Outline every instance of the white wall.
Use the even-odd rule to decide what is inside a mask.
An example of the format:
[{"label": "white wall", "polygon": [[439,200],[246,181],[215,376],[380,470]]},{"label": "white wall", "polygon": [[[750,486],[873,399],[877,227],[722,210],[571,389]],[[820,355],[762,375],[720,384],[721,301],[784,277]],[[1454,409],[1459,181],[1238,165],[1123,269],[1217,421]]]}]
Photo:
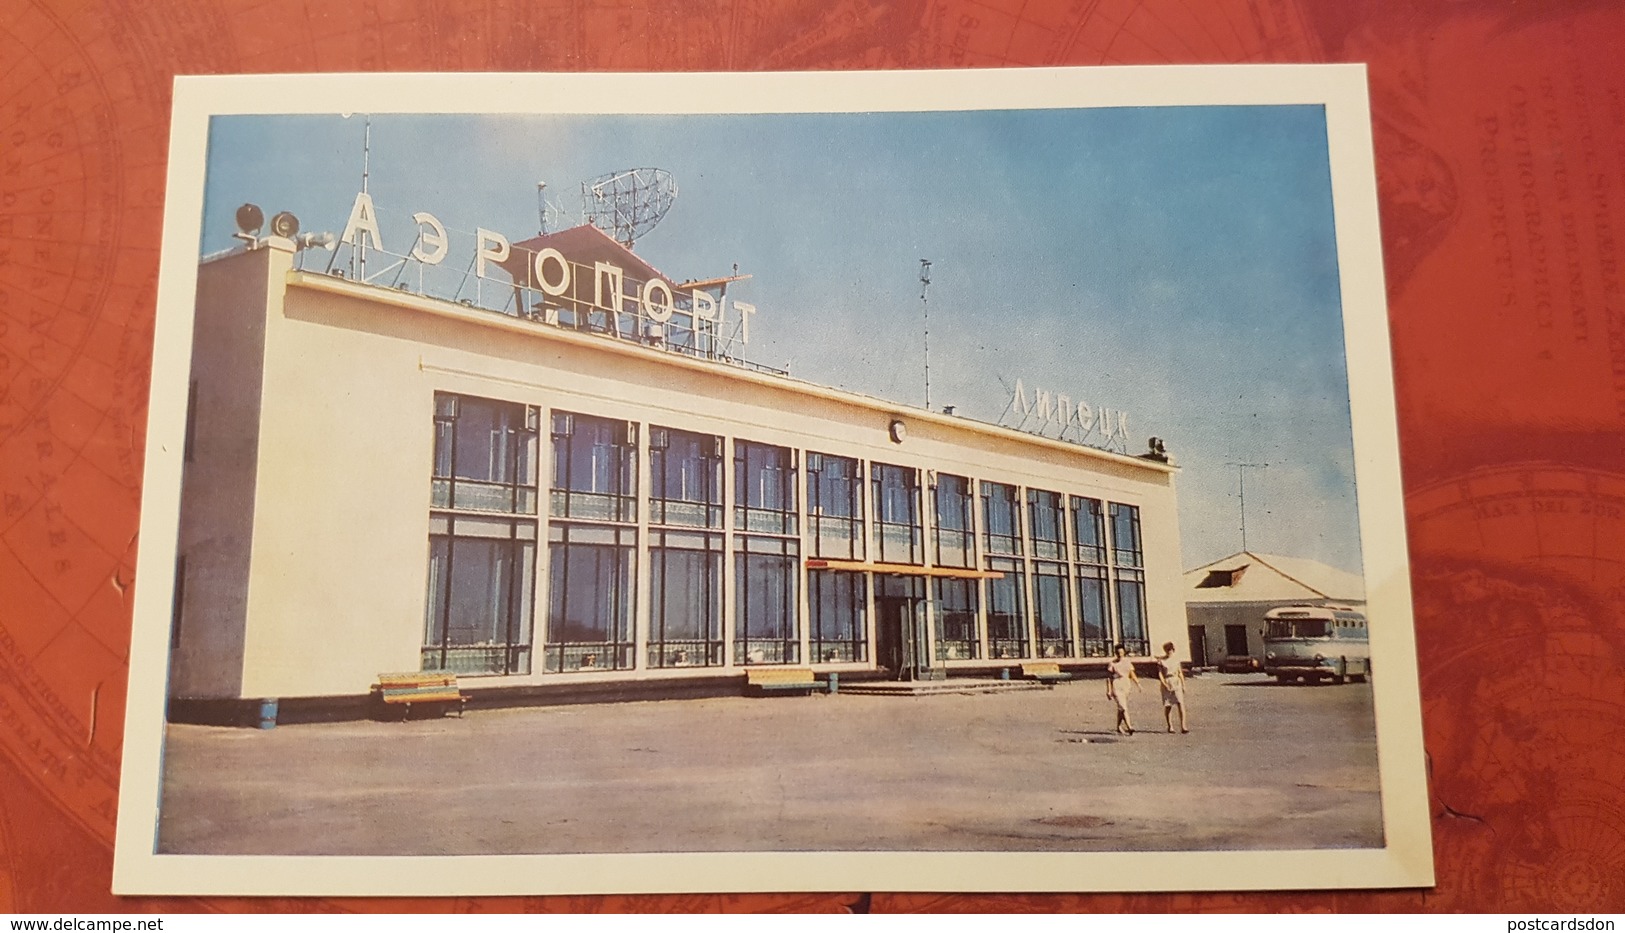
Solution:
[{"label": "white wall", "polygon": [[[433,393],[447,391],[662,425],[1098,497],[1141,506],[1151,642],[1187,643],[1173,474],[1156,465],[780,379],[754,376],[720,364],[696,364],[677,355],[353,283],[295,273],[284,300],[269,301],[254,510],[253,549],[241,696],[364,694],[379,672],[417,670],[425,613]],[[887,426],[895,416],[909,425],[905,442],[892,443]],[[540,682],[546,675],[479,680],[469,684]],[[545,587],[545,531],[535,578]],[[538,593],[535,630],[543,630],[546,602]],[[543,432],[541,476],[545,487],[550,452]],[[574,679],[628,676],[623,674],[567,674]]]},{"label": "white wall", "polygon": [[178,553],[184,562],[178,616],[179,634],[171,654],[170,694],[182,697],[240,696],[254,516],[254,498],[259,454],[263,348],[268,293],[281,293],[281,282],[270,283],[270,270],[287,268],[288,253],[266,248],[200,265],[192,353],[191,453],[184,466]]}]

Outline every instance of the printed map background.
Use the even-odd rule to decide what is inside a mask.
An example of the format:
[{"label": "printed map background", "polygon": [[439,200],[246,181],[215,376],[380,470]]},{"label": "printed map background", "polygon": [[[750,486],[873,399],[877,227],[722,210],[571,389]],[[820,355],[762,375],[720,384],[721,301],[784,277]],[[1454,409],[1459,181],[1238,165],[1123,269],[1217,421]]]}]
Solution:
[{"label": "printed map background", "polygon": [[[10,0],[0,8],[0,912],[236,911],[1159,910],[1625,910],[1625,403],[1625,48],[1625,4],[1603,0],[1533,3],[1504,0],[991,0],[620,2],[609,0],[367,0],[316,4],[241,0],[192,5],[104,0]],[[1434,891],[1145,895],[828,894],[384,900],[120,899],[108,895],[172,75],[177,73],[357,71],[777,70],[1321,61],[1370,63],[1439,883]]]}]

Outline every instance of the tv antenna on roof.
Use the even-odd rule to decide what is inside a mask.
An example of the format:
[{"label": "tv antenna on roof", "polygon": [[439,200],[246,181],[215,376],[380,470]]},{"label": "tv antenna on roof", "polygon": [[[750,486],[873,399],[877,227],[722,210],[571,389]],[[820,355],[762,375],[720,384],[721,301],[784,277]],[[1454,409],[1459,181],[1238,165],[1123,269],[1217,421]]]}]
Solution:
[{"label": "tv antenna on roof", "polygon": [[1262,463],[1240,462],[1230,461],[1227,465],[1237,467],[1238,475],[1241,523],[1240,525],[1242,550],[1247,551],[1245,499],[1245,470],[1250,469],[1263,469],[1268,468],[1270,464],[1266,462]]},{"label": "tv antenna on roof", "polygon": [[630,250],[636,240],[657,225],[671,207],[677,195],[677,186],[670,173],[662,169],[649,167],[630,169],[609,173],[581,182],[582,213],[586,222],[606,232]]},{"label": "tv antenna on roof", "polygon": [[932,261],[928,259],[921,259],[919,278],[921,285],[921,291],[924,343],[924,366],[925,408],[929,411],[931,407],[930,386],[929,343],[929,309],[927,297],[928,288],[931,283],[930,273]]}]

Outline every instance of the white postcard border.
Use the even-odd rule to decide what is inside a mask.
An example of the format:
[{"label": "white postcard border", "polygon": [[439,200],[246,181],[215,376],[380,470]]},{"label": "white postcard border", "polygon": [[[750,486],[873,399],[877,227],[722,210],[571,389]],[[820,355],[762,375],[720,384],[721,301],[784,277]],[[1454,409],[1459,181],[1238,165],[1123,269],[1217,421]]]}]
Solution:
[{"label": "white postcard border", "polygon": [[[394,74],[184,77],[176,78],[150,401],[123,763],[113,878],[114,893],[188,895],[445,895],[817,891],[1116,891],[1307,889],[1428,886],[1434,883],[1429,813],[1368,98],[1364,65],[1271,65],[852,73],[477,75]],[[1391,622],[1371,629],[1378,751],[1385,848],[1358,850],[1042,853],[871,852],[397,857],[281,857],[155,855],[173,581],[197,256],[201,233],[209,119],[215,115],[329,112],[414,113],[787,113],[1217,105],[1318,103],[1326,108],[1365,575],[1370,613]]]}]

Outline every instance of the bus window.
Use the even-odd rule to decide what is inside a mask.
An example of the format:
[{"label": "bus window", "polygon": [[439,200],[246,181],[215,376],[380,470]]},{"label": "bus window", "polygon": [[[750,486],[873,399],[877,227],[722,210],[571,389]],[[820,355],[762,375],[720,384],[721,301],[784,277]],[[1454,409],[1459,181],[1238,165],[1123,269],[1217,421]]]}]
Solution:
[{"label": "bus window", "polygon": [[1329,636],[1329,624],[1326,620],[1306,619],[1284,620],[1278,619],[1268,621],[1267,638],[1320,638]]}]

